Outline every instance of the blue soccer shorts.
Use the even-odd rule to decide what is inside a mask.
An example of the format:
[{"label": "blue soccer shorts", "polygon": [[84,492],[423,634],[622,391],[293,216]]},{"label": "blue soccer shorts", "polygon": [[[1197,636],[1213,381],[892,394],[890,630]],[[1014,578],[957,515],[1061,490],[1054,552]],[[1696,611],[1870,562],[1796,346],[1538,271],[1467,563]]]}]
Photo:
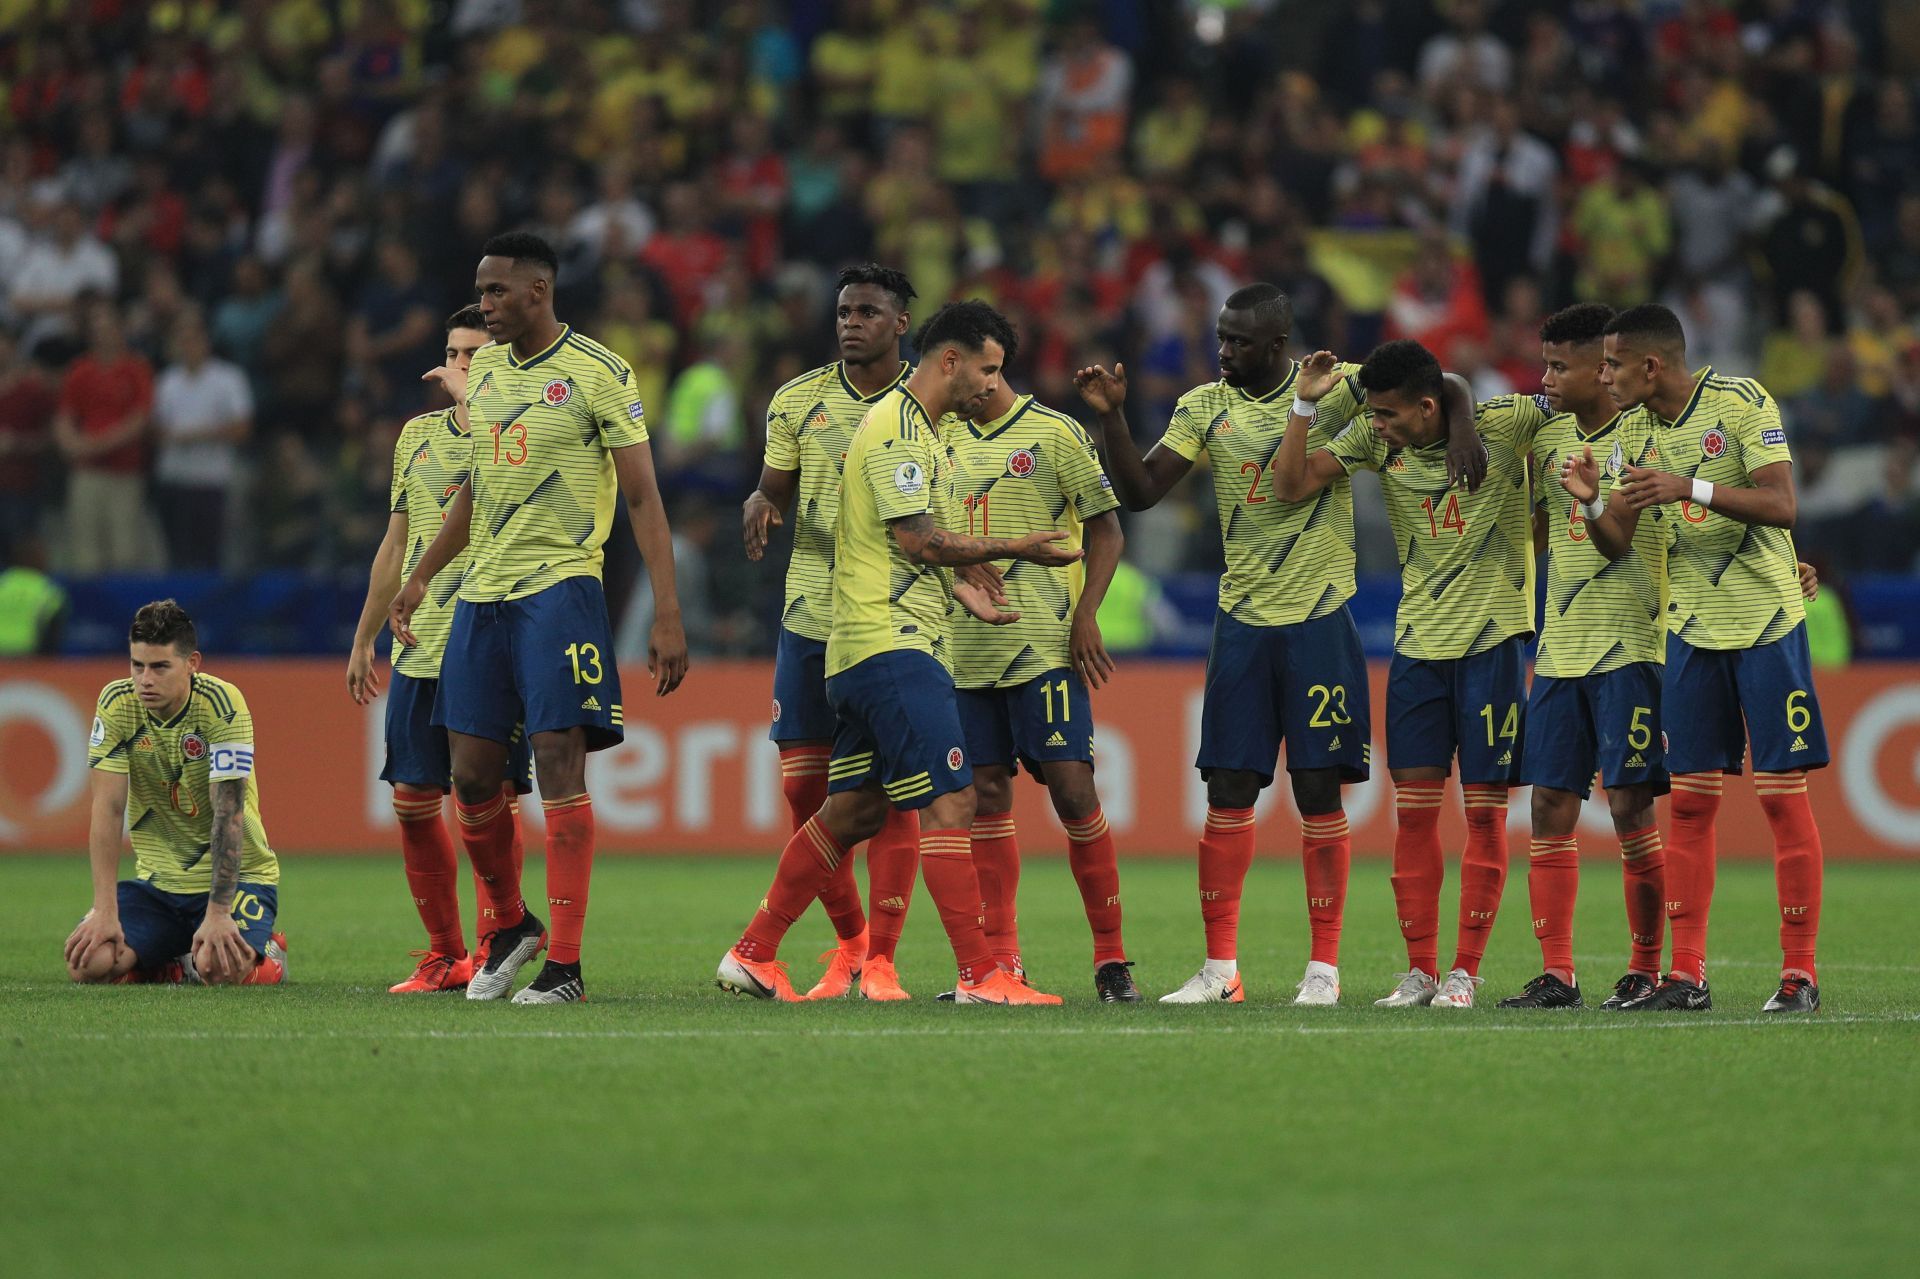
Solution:
[{"label": "blue soccer shorts", "polygon": [[[186,953],[205,917],[210,893],[181,894],[165,891],[144,880],[122,880],[117,885],[118,912],[125,939],[137,956],[137,966],[143,969],[159,968]],[[277,886],[242,881],[237,885],[231,914],[248,946],[263,957],[277,914]]]},{"label": "blue soccer shorts", "polygon": [[[439,680],[416,678],[394,671],[386,697],[385,762],[380,777],[388,783],[447,792],[451,789],[451,757],[447,730],[432,722]],[[526,733],[517,725],[509,742],[508,777],[520,795],[532,791],[532,758]]]},{"label": "blue soccer shorts", "polygon": [[950,673],[934,656],[915,650],[895,650],[871,656],[827,680],[826,691],[837,717],[829,768],[829,793],[856,790],[878,779],[893,807],[923,809],[941,795],[969,787],[973,781]]},{"label": "blue soccer shorts", "polygon": [[775,663],[774,691],[769,739],[777,743],[830,740],[834,735],[838,720],[827,698],[825,670],[826,642],[798,635],[782,627],[778,638]]},{"label": "blue soccer shorts", "polygon": [[1664,724],[1667,735],[1667,767],[1674,774],[1720,771],[1739,774],[1750,742],[1752,766],[1755,772],[1784,772],[1825,767],[1831,759],[1813,678],[1806,628],[1803,622],[1776,642],[1747,649],[1719,650],[1698,648],[1669,633],[1663,689]]},{"label": "blue soccer shorts", "polygon": [[1523,723],[1527,699],[1525,638],[1516,634],[1481,654],[1454,659],[1426,660],[1395,653],[1390,666],[1387,691],[1387,756],[1390,770],[1436,767],[1449,770],[1457,752],[1462,784],[1518,784],[1523,754]]},{"label": "blue soccer shorts", "polygon": [[973,766],[1024,764],[1036,778],[1042,778],[1041,765],[1048,762],[1093,762],[1093,729],[1090,695],[1080,675],[1062,666],[1017,685],[999,688],[965,689],[958,691],[958,710]]},{"label": "blue soccer shorts", "polygon": [[432,722],[452,731],[508,744],[521,725],[526,735],[583,727],[589,752],[608,748],[623,740],[623,709],[612,635],[601,584],[596,578],[575,576],[519,599],[485,603],[458,600],[451,626]]},{"label": "blue soccer shorts", "polygon": [[1365,782],[1370,770],[1371,732],[1367,669],[1357,629],[1345,605],[1323,618],[1284,626],[1253,626],[1217,612],[1207,668],[1197,766],[1204,774],[1221,769],[1258,774],[1262,787],[1272,782],[1283,741],[1290,773],[1337,767],[1343,783]]},{"label": "blue soccer shorts", "polygon": [[1547,787],[1589,797],[1596,769],[1608,789],[1647,784],[1655,795],[1668,794],[1669,782],[1661,733],[1662,673],[1658,663],[1643,662],[1577,678],[1556,678],[1535,674],[1526,710],[1521,784]]}]

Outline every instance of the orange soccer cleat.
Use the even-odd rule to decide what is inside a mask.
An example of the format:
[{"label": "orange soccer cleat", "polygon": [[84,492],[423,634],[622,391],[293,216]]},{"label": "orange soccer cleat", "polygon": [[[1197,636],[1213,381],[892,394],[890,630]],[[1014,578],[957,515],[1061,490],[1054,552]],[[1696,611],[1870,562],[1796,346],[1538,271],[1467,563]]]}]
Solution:
[{"label": "orange soccer cleat", "polygon": [[860,976],[859,988],[861,997],[867,1000],[879,1002],[893,1002],[910,1000],[911,996],[902,987],[893,960],[874,957],[866,961]]},{"label": "orange soccer cleat", "polygon": [[955,1002],[963,1004],[984,1004],[1049,1006],[1063,1004],[1062,997],[1037,991],[1025,982],[1024,977],[1017,977],[1003,969],[998,969],[978,983],[961,983],[956,986]]},{"label": "orange soccer cleat", "polygon": [[855,981],[861,974],[869,939],[868,929],[863,928],[858,936],[850,939],[842,938],[834,950],[822,954],[819,959],[827,964],[827,969],[821,980],[804,996],[810,1000],[820,1000],[840,998],[849,994]]},{"label": "orange soccer cleat", "polygon": [[409,953],[420,960],[410,978],[389,988],[391,994],[432,993],[464,989],[470,982],[475,965],[472,955],[458,957],[432,950],[416,950]]},{"label": "orange soccer cleat", "polygon": [[784,963],[777,961],[750,961],[740,956],[737,949],[729,949],[718,967],[716,983],[721,989],[762,999],[780,1002],[803,1002],[802,997],[794,991]]}]

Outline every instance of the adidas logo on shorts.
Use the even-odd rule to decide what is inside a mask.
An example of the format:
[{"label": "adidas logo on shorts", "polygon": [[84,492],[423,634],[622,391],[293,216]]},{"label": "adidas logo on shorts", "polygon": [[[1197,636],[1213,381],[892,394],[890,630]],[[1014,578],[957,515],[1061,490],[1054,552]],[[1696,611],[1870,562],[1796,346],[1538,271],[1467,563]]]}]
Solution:
[{"label": "adidas logo on shorts", "polygon": [[1643,756],[1637,752],[1625,762],[1623,767],[1628,769],[1645,768],[1646,766]]},{"label": "adidas logo on shorts", "polygon": [[1797,752],[1809,749],[1803,737],[1796,736],[1790,747],[1790,752]]},{"label": "adidas logo on shorts", "polygon": [[1510,749],[1501,755],[1497,762],[1496,766],[1511,766],[1512,762],[1512,753]]},{"label": "adidas logo on shorts", "polygon": [[596,697],[590,696],[581,703],[581,709],[599,712],[602,708]]},{"label": "adidas logo on shorts", "polygon": [[1051,747],[1065,747],[1067,744],[1062,734],[1057,730],[1052,733],[1044,745]]}]

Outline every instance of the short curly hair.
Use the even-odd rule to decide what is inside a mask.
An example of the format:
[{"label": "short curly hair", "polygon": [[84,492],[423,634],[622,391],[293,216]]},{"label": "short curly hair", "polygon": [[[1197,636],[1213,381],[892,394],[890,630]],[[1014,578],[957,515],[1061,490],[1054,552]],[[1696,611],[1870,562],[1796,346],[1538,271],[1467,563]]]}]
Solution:
[{"label": "short curly hair", "polygon": [[192,653],[198,649],[196,626],[190,616],[176,600],[169,598],[146,603],[137,610],[130,625],[129,642],[137,644],[169,645],[182,654]]}]

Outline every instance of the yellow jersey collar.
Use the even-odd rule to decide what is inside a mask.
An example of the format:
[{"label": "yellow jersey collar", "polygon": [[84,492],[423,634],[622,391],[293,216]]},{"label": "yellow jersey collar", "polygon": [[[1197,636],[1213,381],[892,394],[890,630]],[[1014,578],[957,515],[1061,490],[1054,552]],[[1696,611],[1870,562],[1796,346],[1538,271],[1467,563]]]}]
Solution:
[{"label": "yellow jersey collar", "polygon": [[1013,425],[1032,406],[1034,396],[1030,393],[1017,396],[1013,407],[1002,417],[983,426],[968,420],[968,430],[975,438],[983,440],[993,438]]},{"label": "yellow jersey collar", "polygon": [[571,334],[571,325],[563,325],[560,335],[546,348],[523,362],[516,359],[511,343],[507,344],[506,358],[510,368],[523,369],[532,367],[548,359],[567,341]]},{"label": "yellow jersey collar", "polygon": [[847,377],[843,361],[836,361],[834,367],[844,392],[857,403],[868,404],[875,402],[888,392],[901,384],[913,371],[913,366],[909,363],[902,361],[894,379],[872,395],[862,396]]}]

